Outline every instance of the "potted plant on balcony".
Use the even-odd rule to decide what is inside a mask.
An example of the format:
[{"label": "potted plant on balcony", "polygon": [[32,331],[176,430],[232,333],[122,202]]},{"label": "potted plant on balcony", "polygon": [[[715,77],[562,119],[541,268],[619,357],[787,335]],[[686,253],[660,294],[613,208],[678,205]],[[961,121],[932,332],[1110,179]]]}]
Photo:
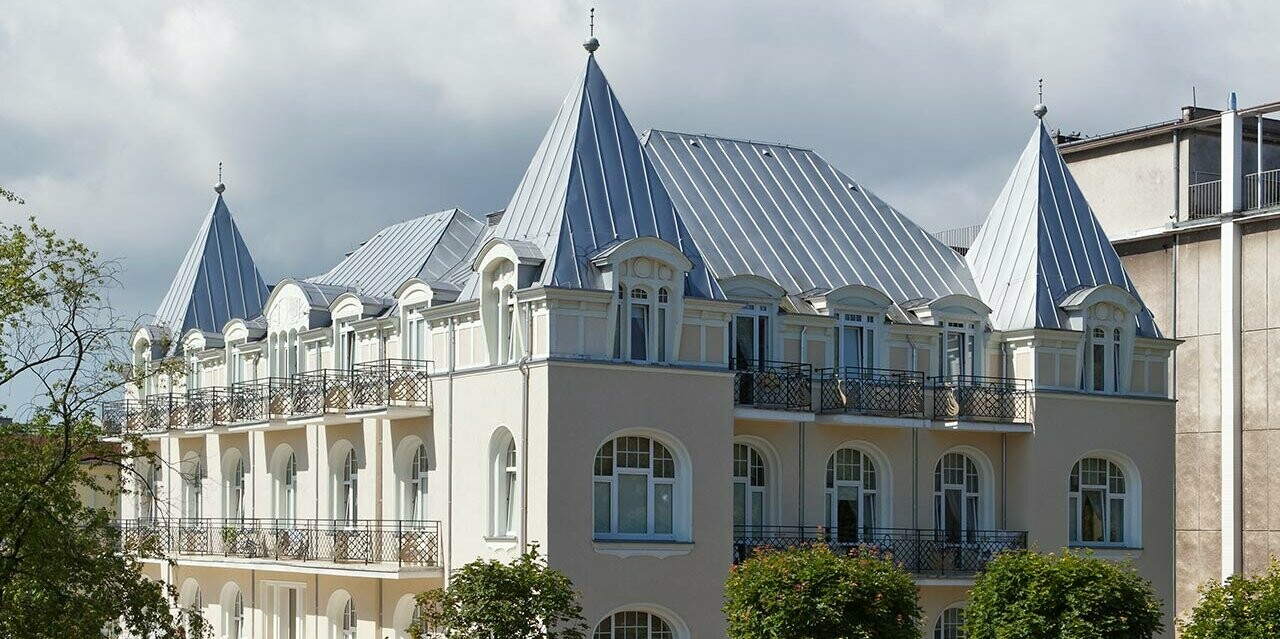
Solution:
[{"label": "potted plant on balcony", "polygon": [[437,535],[434,531],[416,528],[412,528],[399,532],[399,560],[401,564],[414,565],[426,565],[431,566],[436,564],[436,549]]}]

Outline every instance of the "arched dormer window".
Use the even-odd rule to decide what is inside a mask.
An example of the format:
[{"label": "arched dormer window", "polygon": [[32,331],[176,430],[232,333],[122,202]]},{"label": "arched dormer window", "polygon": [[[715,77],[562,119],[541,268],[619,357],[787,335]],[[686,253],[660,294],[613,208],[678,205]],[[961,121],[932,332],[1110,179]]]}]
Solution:
[{"label": "arched dormer window", "polygon": [[672,347],[677,341],[683,302],[681,281],[693,265],[678,248],[658,238],[646,237],[622,241],[591,260],[604,273],[618,294],[610,311],[612,317],[613,359],[637,362],[667,362],[674,358]]}]

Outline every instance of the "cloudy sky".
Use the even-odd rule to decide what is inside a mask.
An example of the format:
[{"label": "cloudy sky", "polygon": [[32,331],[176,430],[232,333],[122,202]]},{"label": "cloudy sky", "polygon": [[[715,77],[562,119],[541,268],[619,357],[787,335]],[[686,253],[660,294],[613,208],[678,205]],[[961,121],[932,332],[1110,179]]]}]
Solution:
[{"label": "cloudy sky", "polygon": [[123,287],[112,298],[129,315],[153,311],[213,197],[218,162],[225,162],[226,198],[267,280],[321,272],[382,225],[456,205],[478,215],[503,207],[582,64],[587,8],[596,5],[601,64],[638,130],[659,127],[811,146],[932,231],[980,222],[1031,131],[1036,79],[1044,77],[1050,127],[1100,133],[1175,117],[1196,88],[1199,105],[1221,107],[1231,89],[1248,105],[1280,98],[1280,66],[1258,62],[1274,50],[1273,33],[1256,25],[1280,23],[1280,2],[1145,2],[680,0],[508,1],[347,1],[0,0],[0,183],[26,198],[25,207],[0,204],[0,220],[13,221],[31,215],[123,262]]}]

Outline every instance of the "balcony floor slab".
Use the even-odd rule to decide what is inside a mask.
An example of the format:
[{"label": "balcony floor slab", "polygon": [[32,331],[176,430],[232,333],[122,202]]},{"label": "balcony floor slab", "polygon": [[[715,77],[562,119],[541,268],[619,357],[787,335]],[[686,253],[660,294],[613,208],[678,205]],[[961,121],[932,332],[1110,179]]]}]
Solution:
[{"label": "balcony floor slab", "polygon": [[1027,423],[1020,423],[989,421],[955,420],[932,420],[927,427],[938,430],[966,431],[971,432],[1025,433],[1031,433],[1035,430],[1032,425]]},{"label": "balcony floor slab", "polygon": [[311,574],[345,577],[361,577],[396,580],[432,578],[443,578],[442,566],[400,566],[393,564],[372,564],[353,563],[349,564],[319,561],[305,562],[260,558],[214,557],[175,554],[163,560],[148,558],[141,560],[146,562],[165,563],[171,560],[179,565],[215,568],[270,571],[286,573]]},{"label": "balcony floor slab", "polygon": [[894,428],[920,429],[928,427],[928,420],[917,417],[894,417],[867,415],[848,413],[817,414],[816,422],[821,424]]},{"label": "balcony floor slab", "polygon": [[767,409],[742,406],[736,406],[734,410],[734,416],[736,420],[771,422],[814,422],[816,417],[814,412],[795,411],[780,409]]}]

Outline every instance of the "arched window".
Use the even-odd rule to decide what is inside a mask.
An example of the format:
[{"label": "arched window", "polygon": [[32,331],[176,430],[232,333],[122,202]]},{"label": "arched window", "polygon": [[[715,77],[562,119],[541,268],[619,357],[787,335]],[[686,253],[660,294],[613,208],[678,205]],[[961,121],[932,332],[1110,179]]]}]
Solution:
[{"label": "arched window", "polygon": [[1122,364],[1121,347],[1123,334],[1120,328],[1103,324],[1094,326],[1089,332],[1089,347],[1086,371],[1085,388],[1097,392],[1120,393]]},{"label": "arched window", "polygon": [[630,294],[629,328],[630,354],[630,359],[636,361],[645,361],[649,359],[648,353],[651,310],[648,291],[641,288],[633,288]]},{"label": "arched window", "polygon": [[179,602],[179,613],[181,617],[183,627],[188,636],[196,637],[194,620],[197,615],[201,614],[203,607],[202,593],[197,582],[193,579],[186,579],[180,592]]},{"label": "arched window", "polygon": [[964,538],[974,542],[981,517],[981,479],[977,464],[967,455],[958,451],[944,454],[935,467],[935,528],[944,533],[947,540],[957,542]]},{"label": "arched window", "polygon": [[338,520],[351,524],[355,523],[358,519],[358,464],[356,452],[353,448],[348,449],[335,476],[334,494],[336,498],[334,511]]},{"label": "arched window", "polygon": [[245,469],[243,460],[238,453],[233,454],[227,463],[224,485],[225,502],[224,507],[224,515],[229,519],[244,519],[246,515],[245,510]]},{"label": "arched window", "polygon": [[1124,471],[1119,465],[1109,460],[1097,457],[1086,457],[1077,462],[1072,469],[1069,481],[1069,539],[1072,544],[1099,545],[1126,545],[1126,529],[1130,492]]},{"label": "arched window", "polygon": [[647,437],[637,436],[621,436],[607,442],[598,449],[594,464],[593,500],[594,510],[594,532],[597,537],[647,537],[670,538],[674,536],[676,461],[669,449],[661,443]]},{"label": "arched window", "polygon": [[145,465],[144,485],[139,488],[139,516],[148,519],[158,519],[161,515],[161,504],[163,496],[163,474],[160,460],[156,458],[148,458],[144,461]]},{"label": "arched window", "polygon": [[952,606],[945,609],[939,616],[934,625],[933,639],[965,639],[964,622],[965,612],[963,606]]},{"label": "arched window", "polygon": [[766,513],[768,501],[767,490],[767,467],[763,457],[757,449],[748,444],[734,443],[733,475],[734,524],[737,529],[758,529],[766,524]]},{"label": "arched window", "polygon": [[183,510],[182,517],[189,519],[198,519],[202,517],[202,508],[201,489],[203,476],[201,460],[197,453],[191,451],[184,459],[181,471],[183,483]]},{"label": "arched window", "polygon": [[607,617],[598,624],[593,635],[593,639],[677,639],[670,624],[660,616],[643,611],[619,611]]},{"label": "arched window", "polygon": [[407,521],[426,521],[429,460],[426,444],[420,444],[413,450],[405,473],[404,500],[404,509],[403,516]]},{"label": "arched window", "polygon": [[276,483],[274,511],[277,518],[287,520],[295,519],[297,515],[297,494],[298,490],[297,461],[295,453],[289,450],[276,470]]},{"label": "arched window", "polygon": [[517,514],[519,497],[518,484],[518,457],[515,440],[506,429],[500,429],[494,438],[491,452],[492,456],[491,505],[493,527],[492,534],[498,537],[515,537],[518,533],[519,519]]},{"label": "arched window", "polygon": [[826,471],[826,512],[827,524],[839,541],[856,541],[860,533],[866,535],[878,526],[879,500],[879,481],[876,467],[872,458],[857,448],[845,447],[835,451],[829,459]]},{"label": "arched window", "polygon": [[242,639],[245,635],[245,620],[243,596],[238,586],[230,582],[224,589],[222,600],[222,623],[226,639]]}]

